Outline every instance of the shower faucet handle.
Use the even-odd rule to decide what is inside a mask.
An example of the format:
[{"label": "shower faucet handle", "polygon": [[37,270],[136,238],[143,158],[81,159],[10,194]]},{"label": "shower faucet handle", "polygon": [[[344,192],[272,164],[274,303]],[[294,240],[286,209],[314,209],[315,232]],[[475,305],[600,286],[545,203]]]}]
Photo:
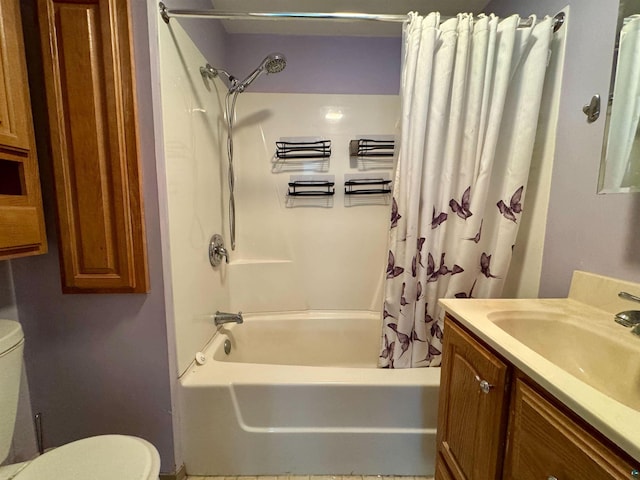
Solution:
[{"label": "shower faucet handle", "polygon": [[219,265],[222,261],[223,256],[226,263],[229,263],[229,259],[228,250],[224,246],[224,241],[222,236],[218,234],[214,234],[211,238],[209,246],[209,259],[212,266],[215,267]]}]

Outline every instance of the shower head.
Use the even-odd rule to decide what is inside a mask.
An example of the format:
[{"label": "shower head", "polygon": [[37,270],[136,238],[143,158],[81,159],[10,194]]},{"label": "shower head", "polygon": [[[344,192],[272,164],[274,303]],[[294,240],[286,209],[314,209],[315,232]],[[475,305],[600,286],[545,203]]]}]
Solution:
[{"label": "shower head", "polygon": [[230,89],[233,91],[242,92],[257,78],[266,70],[268,74],[281,72],[286,66],[286,57],[280,53],[272,53],[265,57],[264,59],[257,68],[242,81]]},{"label": "shower head", "polygon": [[279,53],[272,53],[266,57],[263,61],[265,68],[269,74],[281,72],[286,66],[286,58],[283,54]]}]

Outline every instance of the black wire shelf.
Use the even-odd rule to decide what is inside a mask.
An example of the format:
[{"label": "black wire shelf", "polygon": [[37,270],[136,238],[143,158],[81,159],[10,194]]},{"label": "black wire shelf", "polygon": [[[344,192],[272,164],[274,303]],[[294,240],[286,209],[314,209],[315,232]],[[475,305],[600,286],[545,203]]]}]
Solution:
[{"label": "black wire shelf", "polygon": [[288,189],[287,196],[306,197],[333,196],[335,193],[335,182],[322,180],[298,180],[288,183]]},{"label": "black wire shelf", "polygon": [[351,157],[393,157],[395,153],[395,140],[386,140],[364,139],[351,140],[349,146],[349,152]]},{"label": "black wire shelf", "polygon": [[317,141],[304,142],[284,141],[276,141],[276,157],[279,159],[309,159],[328,158],[331,154],[331,140],[319,140]]},{"label": "black wire shelf", "polygon": [[345,195],[362,195],[391,194],[391,185],[392,181],[388,179],[378,178],[364,178],[362,179],[352,179],[344,182],[345,190]]}]

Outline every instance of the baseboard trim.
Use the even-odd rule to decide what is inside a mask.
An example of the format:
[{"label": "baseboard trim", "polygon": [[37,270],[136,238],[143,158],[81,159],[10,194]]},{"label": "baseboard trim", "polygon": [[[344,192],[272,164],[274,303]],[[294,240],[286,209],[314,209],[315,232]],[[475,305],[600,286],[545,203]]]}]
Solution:
[{"label": "baseboard trim", "polygon": [[186,470],[184,464],[182,464],[176,473],[171,473],[167,474],[165,473],[161,473],[159,477],[160,480],[185,480],[187,476],[186,474]]}]

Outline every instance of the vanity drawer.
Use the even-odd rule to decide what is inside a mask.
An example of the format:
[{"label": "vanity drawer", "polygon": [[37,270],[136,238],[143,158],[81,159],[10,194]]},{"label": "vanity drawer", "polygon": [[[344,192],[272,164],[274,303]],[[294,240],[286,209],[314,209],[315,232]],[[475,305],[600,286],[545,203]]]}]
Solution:
[{"label": "vanity drawer", "polygon": [[511,412],[509,438],[505,461],[504,480],[527,480],[554,479],[561,480],[616,480],[633,478],[631,474],[632,466],[625,461],[535,391],[519,377],[515,382]]}]

